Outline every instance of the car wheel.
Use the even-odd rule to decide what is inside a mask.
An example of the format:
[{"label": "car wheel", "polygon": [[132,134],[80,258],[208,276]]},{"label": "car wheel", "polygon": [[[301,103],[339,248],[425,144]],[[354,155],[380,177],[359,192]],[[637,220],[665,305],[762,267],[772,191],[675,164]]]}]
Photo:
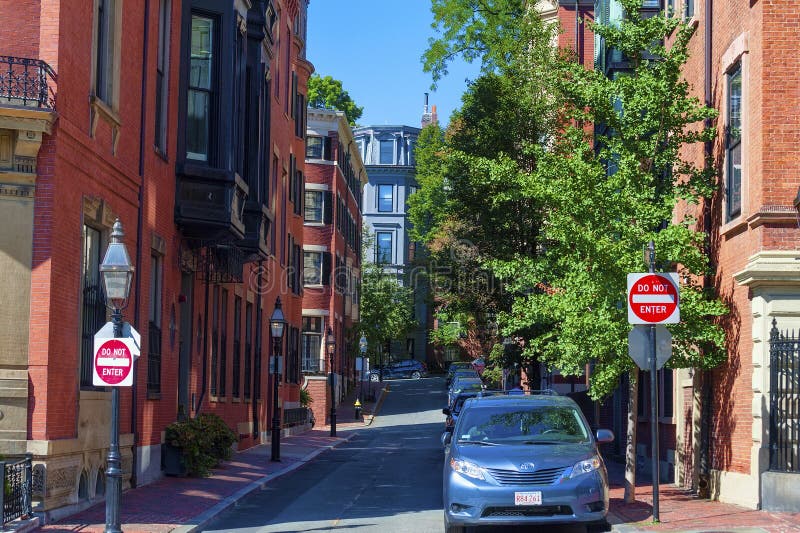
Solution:
[{"label": "car wheel", "polygon": [[371,374],[370,377],[370,381],[373,382],[378,382],[379,380],[379,375],[375,374]]},{"label": "car wheel", "polygon": [[419,371],[414,371],[413,373],[412,371],[411,378],[414,379],[420,379],[421,375]]}]

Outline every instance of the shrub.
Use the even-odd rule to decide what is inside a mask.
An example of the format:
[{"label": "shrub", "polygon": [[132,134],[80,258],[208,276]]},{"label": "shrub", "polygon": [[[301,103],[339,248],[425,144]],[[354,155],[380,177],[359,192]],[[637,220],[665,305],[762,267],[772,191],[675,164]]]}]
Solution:
[{"label": "shrub", "polygon": [[205,477],[210,474],[210,469],[216,466],[220,460],[230,459],[232,455],[232,445],[237,439],[236,435],[224,422],[220,417],[214,414],[201,414],[199,417],[175,422],[166,427],[166,442],[173,447],[180,449],[188,474],[192,476]]},{"label": "shrub", "polygon": [[313,398],[311,396],[310,392],[306,389],[301,389],[300,392],[300,403],[302,406],[307,407],[313,402]]}]

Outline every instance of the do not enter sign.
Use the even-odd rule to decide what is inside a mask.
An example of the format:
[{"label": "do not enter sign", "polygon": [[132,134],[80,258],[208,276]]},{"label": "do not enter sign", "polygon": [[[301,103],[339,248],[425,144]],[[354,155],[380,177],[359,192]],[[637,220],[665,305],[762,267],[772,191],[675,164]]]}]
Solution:
[{"label": "do not enter sign", "polygon": [[95,343],[93,386],[132,386],[132,375],[133,358],[132,351],[128,344],[132,340],[125,338],[114,338]]},{"label": "do not enter sign", "polygon": [[632,273],[627,275],[628,299],[628,322],[632,324],[649,324],[680,323],[678,288],[678,273]]}]

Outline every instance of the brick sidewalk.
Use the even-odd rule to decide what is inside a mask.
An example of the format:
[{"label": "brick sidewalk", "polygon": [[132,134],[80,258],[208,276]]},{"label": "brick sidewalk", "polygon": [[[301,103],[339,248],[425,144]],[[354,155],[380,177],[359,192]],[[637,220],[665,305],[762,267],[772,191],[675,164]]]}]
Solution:
[{"label": "brick sidewalk", "polygon": [[[214,470],[209,478],[173,477],[164,477],[150,484],[123,493],[120,508],[120,517],[123,531],[127,533],[164,533],[175,530],[187,532],[218,514],[249,492],[259,488],[266,483],[301,466],[323,452],[336,446],[349,439],[353,434],[353,430],[344,430],[335,438],[331,437],[322,429],[314,429],[298,435],[289,436],[281,438],[281,462],[270,462],[271,444],[254,447],[236,454],[232,459]],[[101,533],[104,529],[105,519],[105,503],[101,502],[93,507],[52,524],[41,527],[36,531]]]},{"label": "brick sidewalk", "polygon": [[616,532],[653,531],[710,532],[719,533],[731,531],[781,533],[800,532],[800,513],[775,513],[750,509],[731,504],[698,498],[689,491],[669,484],[659,484],[659,499],[660,523],[656,524],[652,523],[652,485],[650,479],[638,476],[635,502],[628,504],[624,503],[624,466],[617,463],[608,463],[611,484],[609,521]]}]

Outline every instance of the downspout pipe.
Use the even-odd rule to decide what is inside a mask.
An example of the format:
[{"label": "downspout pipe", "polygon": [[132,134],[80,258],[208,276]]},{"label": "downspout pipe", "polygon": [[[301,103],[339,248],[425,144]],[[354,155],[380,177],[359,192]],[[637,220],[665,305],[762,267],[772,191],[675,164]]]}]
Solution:
[{"label": "downspout pipe", "polygon": [[[700,421],[699,472],[697,485],[698,495],[703,498],[710,498],[710,448],[711,416],[711,380],[712,374],[710,370],[705,370],[702,375],[700,407],[701,405]],[[704,18],[704,101],[706,106],[713,108],[712,80],[713,18],[713,0],[706,0]],[[711,202],[709,198],[704,204],[703,228],[706,235],[705,246],[706,257],[711,257],[711,233],[712,229]],[[704,166],[708,171],[713,164],[713,142],[707,141],[704,145]],[[704,277],[704,287],[710,287],[714,281],[708,272]],[[705,126],[709,127],[713,126],[712,119],[706,119]]]},{"label": "downspout pipe", "polygon": [[[140,317],[140,305],[142,262],[143,245],[142,241],[143,233],[143,208],[145,133],[147,96],[147,76],[149,28],[150,0],[145,0],[144,7],[142,57],[142,74],[141,89],[142,95],[140,115],[140,137],[139,164],[138,168],[140,180],[138,192],[136,264],[140,273],[136,278],[136,285],[134,301],[134,323],[137,330],[142,331]],[[138,445],[139,437],[137,418],[138,385],[135,381],[131,390],[132,395],[131,414],[131,427],[133,435],[132,454],[132,467],[130,483],[132,488],[137,487],[137,455],[136,450]]]}]

